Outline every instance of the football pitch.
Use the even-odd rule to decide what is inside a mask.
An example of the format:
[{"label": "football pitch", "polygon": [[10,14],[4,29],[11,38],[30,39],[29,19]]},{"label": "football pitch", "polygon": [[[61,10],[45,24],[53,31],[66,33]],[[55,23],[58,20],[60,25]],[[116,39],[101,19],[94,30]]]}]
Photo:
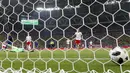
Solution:
[{"label": "football pitch", "polygon": [[[20,67],[22,67],[29,70],[33,69],[35,67],[42,71],[47,70],[45,69],[51,68],[53,72],[58,73],[60,69],[63,69],[69,73],[83,73],[81,72],[87,73],[91,73],[87,71],[95,70],[99,73],[103,73],[103,72],[108,70],[109,69],[110,69],[116,73],[120,73],[126,70],[130,70],[130,60],[126,62],[122,65],[118,65],[112,62],[110,58],[109,57],[109,49],[89,49],[75,50],[69,49],[71,50],[37,50],[33,52],[18,52],[20,53],[5,51],[0,51],[0,65],[5,69],[10,68],[10,67],[16,70],[20,69]],[[130,55],[130,49],[127,49],[129,53],[129,57]]]}]

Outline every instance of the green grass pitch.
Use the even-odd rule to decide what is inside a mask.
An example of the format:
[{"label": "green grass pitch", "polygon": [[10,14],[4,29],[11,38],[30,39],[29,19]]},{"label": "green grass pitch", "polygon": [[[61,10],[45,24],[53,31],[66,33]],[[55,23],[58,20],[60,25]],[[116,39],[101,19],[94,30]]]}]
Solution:
[{"label": "green grass pitch", "polygon": [[[85,73],[90,70],[95,70],[99,73],[103,73],[103,72],[108,70],[109,69],[113,70],[116,73],[121,73],[121,72],[120,68],[123,67],[122,68],[123,71],[128,70],[130,70],[130,61],[128,61],[121,66],[118,65],[112,62],[109,57],[109,50],[107,49],[86,49],[82,50],[43,50],[31,52],[22,52],[18,53],[12,52],[8,52],[0,51],[0,65],[5,69],[12,67],[13,68],[17,70],[21,67],[25,68],[26,69],[30,70],[35,67],[43,71],[49,68],[51,68],[53,72],[57,72],[61,69],[65,69],[64,70],[69,72],[70,73],[78,73],[85,72]],[[130,50],[128,49],[127,49],[129,53],[130,56]]]}]

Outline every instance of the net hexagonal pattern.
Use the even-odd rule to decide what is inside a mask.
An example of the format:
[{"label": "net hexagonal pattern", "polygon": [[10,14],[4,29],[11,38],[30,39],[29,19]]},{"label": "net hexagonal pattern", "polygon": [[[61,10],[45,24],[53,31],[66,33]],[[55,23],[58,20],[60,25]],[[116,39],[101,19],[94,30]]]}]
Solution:
[{"label": "net hexagonal pattern", "polygon": [[[87,73],[97,73],[95,72],[104,73],[102,72],[110,73],[119,72],[123,73],[129,72],[130,68],[127,67],[130,63],[129,61],[128,61],[123,64],[118,66],[112,63],[111,60],[108,55],[109,51],[110,50],[106,48],[110,48],[113,46],[121,46],[127,48],[129,47],[130,39],[130,26],[129,15],[130,9],[128,8],[130,3],[129,0],[0,0],[0,45],[4,42],[8,41],[8,37],[11,35],[13,39],[13,45],[19,47],[25,48],[26,36],[29,34],[32,38],[32,40],[33,46],[31,46],[37,50],[33,52],[26,51],[24,52],[16,52],[0,51],[0,70],[4,72],[13,72],[15,71],[20,73],[21,71],[24,72],[32,73],[33,71],[41,73],[46,71],[51,70],[54,72],[59,72],[64,73],[64,71],[71,73],[78,73],[82,72]],[[78,29],[82,32],[83,36],[82,44],[84,45],[83,48],[87,48],[87,49],[75,50],[70,49],[62,50],[58,50],[63,48],[63,49],[67,47],[66,42],[67,39],[71,39],[72,35],[73,36],[77,29]],[[56,48],[56,50],[48,50],[49,46],[50,45],[48,45],[51,40],[53,40],[55,44],[54,48]],[[71,48],[74,48],[74,39],[72,39],[71,42]],[[92,41],[93,43],[92,49],[88,49],[89,48],[90,48],[89,42]],[[28,22],[21,22],[24,20],[28,20]],[[124,64],[127,65],[127,66],[123,66]],[[38,43],[37,47],[36,43]],[[115,67],[110,67],[113,66]],[[98,69],[96,68],[99,67]]]}]

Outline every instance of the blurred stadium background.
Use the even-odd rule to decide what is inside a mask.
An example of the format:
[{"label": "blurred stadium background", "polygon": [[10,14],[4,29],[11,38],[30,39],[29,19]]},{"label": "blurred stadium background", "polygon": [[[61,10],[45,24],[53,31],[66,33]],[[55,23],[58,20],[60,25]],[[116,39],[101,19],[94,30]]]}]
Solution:
[{"label": "blurred stadium background", "polygon": [[[83,33],[83,37],[82,44],[84,45],[84,49],[94,54],[91,55],[83,53],[84,55],[88,55],[84,57],[89,59],[88,56],[94,56],[93,58],[90,58],[92,62],[96,61],[98,63],[96,63],[92,66],[94,67],[100,63],[101,67],[102,70],[99,69],[99,73],[104,72],[108,69],[104,69],[110,66],[104,66],[105,63],[101,62],[98,61],[97,57],[95,57],[96,54],[95,53],[99,50],[103,50],[99,48],[101,48],[105,51],[108,51],[101,58],[107,58],[106,60],[110,61],[109,57],[108,56],[109,49],[105,48],[110,48],[117,45],[121,46],[125,48],[130,48],[130,14],[129,15],[130,9],[130,0],[0,0],[0,39],[1,43],[7,41],[9,36],[12,36],[13,40],[13,45],[19,47],[25,47],[25,39],[28,34],[32,37],[33,48],[37,49],[43,49],[48,48],[48,45],[51,40],[55,41],[56,46],[55,47],[56,49],[61,48],[65,48],[66,46],[66,39],[69,38],[70,40],[71,36],[73,36],[76,31],[76,29],[78,29]],[[48,61],[44,61],[44,58],[40,57],[40,53],[46,51],[52,53],[55,51],[51,50],[44,50],[40,51],[36,51],[31,53],[30,52],[18,53],[13,53],[0,51],[0,61],[1,67],[7,69],[5,68],[12,67],[13,69],[13,64],[12,60],[15,61],[22,63],[21,65],[25,65],[24,62],[26,61],[20,59],[17,55],[22,54],[21,57],[26,59],[27,60],[31,61],[33,59],[28,55],[30,54],[34,55],[38,53],[37,57],[34,59],[41,59],[39,63],[39,65],[42,63],[46,63],[50,61],[51,60],[55,61],[51,68],[56,72],[58,72],[58,69],[53,69],[54,68],[56,63],[58,63],[53,57],[49,58],[48,56],[45,58],[51,59]],[[55,50],[57,51],[61,51],[55,55],[59,55],[63,56],[61,54],[65,55],[63,61],[68,61],[64,63],[68,68],[64,67],[69,70],[66,70],[74,73],[78,72],[77,73],[81,72],[83,71],[82,70],[76,70],[73,67],[73,62],[69,62],[70,61],[66,58],[67,52],[68,51]],[[115,68],[117,72],[116,73],[122,72],[125,70],[129,70],[128,65],[130,65],[128,60],[128,64],[126,64],[125,68],[117,66],[117,64]],[[89,71],[97,68],[93,68],[91,69],[90,70],[88,62],[81,60],[76,60],[86,64],[87,68],[87,69],[82,72]],[[93,40],[93,50],[89,49],[89,42]],[[80,56],[79,53],[80,51],[73,50],[69,50],[69,51],[73,51],[70,57],[73,56],[73,52],[77,52],[77,55]],[[28,65],[27,69],[31,69],[36,66],[35,65],[32,61],[33,66],[31,68],[27,63],[26,67]],[[74,48],[74,45],[72,41],[71,44],[71,48]],[[35,44],[36,42],[40,45],[36,48]],[[72,67],[70,69],[69,67],[70,63]],[[21,67],[16,65],[17,69]],[[110,63],[111,66],[115,65]],[[45,67],[46,70],[49,67]],[[9,55],[13,57],[9,57],[9,56]],[[7,65],[5,64],[9,64],[9,66]],[[81,65],[79,64],[79,66],[83,66]],[[56,65],[58,68],[59,66]],[[116,69],[117,67],[119,70]],[[83,51],[85,50],[80,50]],[[62,52],[64,53],[59,53]],[[77,57],[80,58],[82,57]],[[12,63],[7,63],[10,62]],[[68,65],[65,64],[67,63]]]}]

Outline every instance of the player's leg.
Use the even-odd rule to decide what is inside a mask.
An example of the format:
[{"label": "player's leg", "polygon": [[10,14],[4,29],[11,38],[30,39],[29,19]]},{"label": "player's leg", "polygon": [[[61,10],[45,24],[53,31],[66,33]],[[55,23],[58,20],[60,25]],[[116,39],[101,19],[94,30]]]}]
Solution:
[{"label": "player's leg", "polygon": [[28,41],[26,43],[27,50],[31,50],[31,43],[32,42]]},{"label": "player's leg", "polygon": [[50,44],[50,48],[52,51],[53,47],[53,44]]},{"label": "player's leg", "polygon": [[74,43],[74,48],[77,48],[77,40],[75,40]]},{"label": "player's leg", "polygon": [[78,40],[75,40],[75,47],[77,50],[78,46]]},{"label": "player's leg", "polygon": [[28,50],[28,42],[26,42],[26,50]]},{"label": "player's leg", "polygon": [[67,42],[66,45],[66,49],[69,49],[70,47],[70,43]]},{"label": "player's leg", "polygon": [[70,48],[70,44],[67,44],[67,49],[69,49]]},{"label": "player's leg", "polygon": [[93,47],[92,44],[89,44],[89,48],[92,48]]},{"label": "player's leg", "polygon": [[82,48],[81,47],[81,40],[78,40],[78,49]]},{"label": "player's leg", "polygon": [[55,44],[51,44],[50,47],[52,51],[55,47]]},{"label": "player's leg", "polygon": [[28,49],[31,50],[31,46],[29,45],[28,44]]},{"label": "player's leg", "polygon": [[79,49],[80,47],[81,40],[75,40],[76,48]]}]

